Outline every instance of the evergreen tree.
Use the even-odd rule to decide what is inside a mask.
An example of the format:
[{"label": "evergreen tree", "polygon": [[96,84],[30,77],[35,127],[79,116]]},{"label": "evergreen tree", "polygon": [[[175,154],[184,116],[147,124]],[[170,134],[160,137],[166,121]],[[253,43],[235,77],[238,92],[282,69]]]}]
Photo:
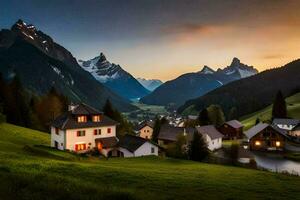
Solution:
[{"label": "evergreen tree", "polygon": [[207,157],[209,153],[206,142],[204,141],[203,136],[196,131],[194,133],[193,139],[190,146],[189,147],[189,158],[192,160],[197,161],[201,161]]},{"label": "evergreen tree", "polygon": [[258,118],[256,118],[255,125],[259,124],[260,123],[260,119]]},{"label": "evergreen tree", "polygon": [[160,131],[161,125],[161,121],[158,116],[156,116],[154,125],[153,130],[153,132],[151,140],[157,143],[158,141],[158,136]]},{"label": "evergreen tree", "polygon": [[115,112],[109,99],[107,99],[105,104],[102,110],[103,110],[104,114],[105,115],[113,119],[115,118]]},{"label": "evergreen tree", "polygon": [[286,104],[285,99],[281,91],[278,91],[276,95],[276,97],[273,103],[272,114],[272,119],[277,118],[286,118],[287,116],[287,108]]},{"label": "evergreen tree", "polygon": [[179,134],[176,138],[177,138],[176,142],[174,143],[169,144],[167,148],[167,153],[166,151],[167,156],[176,158],[185,159],[187,158],[187,138],[183,134]]},{"label": "evergreen tree", "polygon": [[198,117],[198,122],[200,126],[207,125],[211,124],[210,123],[208,112],[206,108],[205,108],[201,110]]},{"label": "evergreen tree", "polygon": [[238,113],[236,107],[232,107],[229,112],[228,115],[228,120],[231,120],[239,118],[238,117]]},{"label": "evergreen tree", "polygon": [[208,111],[209,119],[212,124],[218,127],[219,126],[220,126],[225,122],[225,118],[222,108],[218,105],[210,105],[207,109]]}]

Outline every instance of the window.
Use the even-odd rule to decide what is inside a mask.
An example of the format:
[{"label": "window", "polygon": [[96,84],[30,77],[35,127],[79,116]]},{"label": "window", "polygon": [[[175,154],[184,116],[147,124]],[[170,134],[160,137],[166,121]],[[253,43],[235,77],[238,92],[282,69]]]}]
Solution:
[{"label": "window", "polygon": [[280,141],[276,141],[276,147],[280,147],[281,144]]},{"label": "window", "polygon": [[258,146],[262,145],[261,144],[261,142],[259,141],[255,141],[255,145]]},{"label": "window", "polygon": [[61,146],[63,146],[63,143],[61,143]]},{"label": "window", "polygon": [[59,129],[57,128],[55,128],[55,132],[58,136],[59,134]]},{"label": "window", "polygon": [[75,151],[87,150],[86,149],[86,144],[76,144],[75,147]]},{"label": "window", "polygon": [[145,139],[148,139],[148,136],[146,136]]},{"label": "window", "polygon": [[154,147],[151,147],[151,153],[155,153],[155,151]]},{"label": "window", "polygon": [[100,122],[100,115],[95,115],[92,117],[92,121],[95,122]]},{"label": "window", "polygon": [[85,136],[85,130],[79,130],[81,131],[77,131],[77,137]]},{"label": "window", "polygon": [[94,135],[101,135],[101,129],[94,129]]},{"label": "window", "polygon": [[108,134],[111,133],[111,128],[108,128],[107,131]]},{"label": "window", "polygon": [[83,115],[82,116],[78,116],[77,119],[77,120],[79,123],[86,122],[87,122],[87,116]]}]

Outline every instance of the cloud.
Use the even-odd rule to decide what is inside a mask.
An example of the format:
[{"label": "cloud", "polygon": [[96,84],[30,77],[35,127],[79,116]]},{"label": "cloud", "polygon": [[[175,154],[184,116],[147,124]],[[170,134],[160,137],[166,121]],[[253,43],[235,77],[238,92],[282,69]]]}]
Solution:
[{"label": "cloud", "polygon": [[260,58],[267,59],[280,59],[284,57],[284,55],[280,54],[268,54],[264,55]]}]

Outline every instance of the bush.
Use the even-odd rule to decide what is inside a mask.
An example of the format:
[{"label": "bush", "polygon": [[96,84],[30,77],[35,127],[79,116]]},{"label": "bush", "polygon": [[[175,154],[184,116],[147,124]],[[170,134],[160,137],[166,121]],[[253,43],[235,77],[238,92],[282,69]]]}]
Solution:
[{"label": "bush", "polygon": [[2,123],[6,122],[6,116],[4,114],[0,113],[0,123]]}]

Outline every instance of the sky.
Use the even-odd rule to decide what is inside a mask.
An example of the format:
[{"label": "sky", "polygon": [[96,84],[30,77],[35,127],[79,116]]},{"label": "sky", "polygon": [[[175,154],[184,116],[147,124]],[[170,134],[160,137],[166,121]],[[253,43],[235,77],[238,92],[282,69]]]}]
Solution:
[{"label": "sky", "polygon": [[49,1],[31,0],[0,0],[0,28],[10,28],[18,19],[22,19],[27,23],[33,24],[71,52],[76,58],[85,60],[98,56],[102,51],[109,61],[120,65],[127,71],[136,77],[141,77],[151,79],[155,78],[165,81],[173,79],[184,73],[200,71],[205,64],[214,69],[226,67],[231,63],[233,57],[237,57],[245,64],[254,66],[260,71],[267,69],[281,66],[300,57],[300,1],[296,0],[172,0],[109,0],[105,1],[99,0],[53,0]]}]

